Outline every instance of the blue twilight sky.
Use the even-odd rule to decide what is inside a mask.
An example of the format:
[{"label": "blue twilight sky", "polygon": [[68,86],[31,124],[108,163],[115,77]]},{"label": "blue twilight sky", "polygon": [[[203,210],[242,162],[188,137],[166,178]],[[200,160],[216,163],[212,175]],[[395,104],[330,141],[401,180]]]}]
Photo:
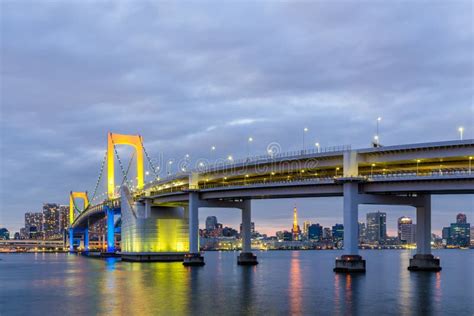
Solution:
[{"label": "blue twilight sky", "polygon": [[[309,127],[305,142],[309,147],[317,141],[323,146],[350,144],[354,147],[367,147],[375,132],[375,118],[381,115],[381,142],[386,145],[456,139],[458,126],[465,126],[464,138],[473,137],[473,1],[297,1],[223,2],[93,1],[4,1],[0,2],[1,26],[1,63],[0,224],[15,232],[23,225],[24,211],[40,211],[43,202],[67,203],[69,190],[93,190],[106,146],[107,131],[142,134],[150,156],[178,160],[188,153],[193,161],[211,156],[210,147],[216,145],[215,157],[246,156],[246,138],[255,138],[249,149],[254,154],[263,154],[270,142],[278,142],[284,151],[302,148],[302,128]],[[293,205],[298,205],[301,219],[329,225],[342,221],[342,200],[338,198],[253,201],[253,217],[258,230],[269,233],[290,228]],[[473,195],[433,197],[433,230],[439,233],[441,227],[453,221],[457,212],[465,212],[473,222]],[[414,210],[403,207],[362,207],[360,217],[364,218],[367,210],[387,210],[389,231],[394,234],[396,218],[402,215],[414,216]],[[231,210],[205,210],[200,215],[201,224],[206,215],[216,214],[221,223],[238,226],[240,214]],[[120,149],[125,161],[130,158],[129,149]]]}]

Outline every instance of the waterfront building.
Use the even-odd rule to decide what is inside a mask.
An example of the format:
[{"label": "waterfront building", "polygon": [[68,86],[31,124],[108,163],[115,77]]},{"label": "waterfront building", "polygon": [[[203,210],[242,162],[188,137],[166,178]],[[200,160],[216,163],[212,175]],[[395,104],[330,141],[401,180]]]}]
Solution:
[{"label": "waterfront building", "polygon": [[331,229],[329,227],[325,227],[324,229],[323,227],[323,239],[331,239],[332,237]]},{"label": "waterfront building", "polygon": [[10,239],[10,235],[9,231],[5,228],[0,228],[0,240],[8,240]]},{"label": "waterfront building", "polygon": [[309,238],[309,234],[308,230],[310,225],[312,224],[311,221],[304,221],[303,224],[303,235],[305,238]]},{"label": "waterfront building", "polygon": [[54,203],[44,203],[43,206],[43,230],[44,238],[48,240],[61,239],[63,234],[60,228],[60,214],[59,205]]},{"label": "waterfront building", "polygon": [[451,223],[449,231],[449,238],[447,242],[448,245],[463,247],[469,247],[470,243],[470,225],[471,224],[467,223],[467,218],[465,214],[459,213],[456,217],[456,223]]},{"label": "waterfront building", "polygon": [[343,224],[334,224],[336,225],[332,226],[332,236],[334,240],[334,241],[338,241],[343,240],[344,234],[344,228]]},{"label": "waterfront building", "polygon": [[366,238],[366,227],[365,223],[361,222],[359,222],[358,225],[358,229],[359,243],[361,243],[365,242]]},{"label": "waterfront building", "polygon": [[209,216],[206,218],[205,227],[208,232],[215,230],[217,228],[217,224],[218,224],[216,216]]},{"label": "waterfront building", "polygon": [[473,247],[474,247],[474,226],[471,226],[470,229],[470,246]]},{"label": "waterfront building", "polygon": [[456,219],[456,223],[461,224],[466,224],[467,222],[467,216],[465,214],[461,213],[459,213],[458,215],[457,213]]},{"label": "waterfront building", "polygon": [[414,244],[416,240],[416,224],[413,224],[412,219],[408,217],[404,216],[403,216],[398,219],[397,225],[398,231],[398,240],[403,244]]},{"label": "waterfront building", "polygon": [[308,231],[307,236],[308,234],[308,239],[313,240],[321,240],[323,236],[323,227],[318,224],[313,224],[308,227]]},{"label": "waterfront building", "polygon": [[60,205],[59,208],[59,230],[61,233],[65,231],[68,228],[69,224],[69,206],[67,205]]},{"label": "waterfront building", "polygon": [[24,235],[23,235],[25,239],[40,239],[44,236],[42,236],[43,222],[43,213],[38,212],[36,213],[30,212],[26,212],[24,218],[25,216],[25,224]]},{"label": "waterfront building", "polygon": [[383,244],[386,238],[386,213],[378,211],[371,213],[367,213],[366,218],[367,219],[366,228],[367,242],[374,243]]}]

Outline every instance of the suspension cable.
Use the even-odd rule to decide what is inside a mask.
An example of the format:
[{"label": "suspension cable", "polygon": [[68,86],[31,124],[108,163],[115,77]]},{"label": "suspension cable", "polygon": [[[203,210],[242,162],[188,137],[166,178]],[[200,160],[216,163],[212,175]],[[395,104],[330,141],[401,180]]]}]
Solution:
[{"label": "suspension cable", "polygon": [[156,169],[150,157],[147,152],[142,140],[142,138],[143,137],[139,136],[139,139],[144,152],[147,159],[151,168],[153,173],[154,173],[156,179],[157,178],[159,177],[159,174],[156,173]]},{"label": "suspension cable", "polygon": [[95,200],[98,187],[102,178],[103,174],[104,166],[105,166],[105,162],[107,159],[107,151],[105,151],[104,159],[103,159],[100,170],[98,179],[95,186],[91,200],[92,203]]}]

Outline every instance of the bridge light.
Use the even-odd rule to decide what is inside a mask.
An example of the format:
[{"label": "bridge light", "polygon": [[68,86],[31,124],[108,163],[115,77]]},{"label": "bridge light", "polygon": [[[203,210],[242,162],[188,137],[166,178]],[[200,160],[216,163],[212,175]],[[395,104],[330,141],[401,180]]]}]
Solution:
[{"label": "bridge light", "polygon": [[233,158],[230,154],[227,159],[230,161],[233,161]]},{"label": "bridge light", "polygon": [[247,174],[244,176],[247,178],[250,176]]},{"label": "bridge light", "polygon": [[271,175],[274,176],[275,174],[275,172],[271,172]]},{"label": "bridge light", "polygon": [[227,180],[227,177],[224,177],[224,180]]},{"label": "bridge light", "polygon": [[305,171],[306,170],[301,170],[301,173],[304,173]]}]

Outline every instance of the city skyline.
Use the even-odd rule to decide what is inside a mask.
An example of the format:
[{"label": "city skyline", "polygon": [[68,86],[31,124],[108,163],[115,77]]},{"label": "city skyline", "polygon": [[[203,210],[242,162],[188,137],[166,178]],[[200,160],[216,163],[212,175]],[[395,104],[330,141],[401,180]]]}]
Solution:
[{"label": "city skyline", "polygon": [[[57,2],[45,4],[33,3],[2,3],[2,54],[1,147],[0,224],[16,232],[21,226],[22,214],[48,200],[67,205],[70,190],[92,192],[104,153],[107,132],[140,133],[144,138],[151,157],[177,160],[187,154],[193,158],[221,158],[263,154],[270,143],[277,142],[283,151],[300,150],[303,144],[308,147],[351,144],[353,148],[369,147],[376,132],[377,117],[381,117],[378,142],[384,145],[460,139],[459,126],[465,139],[473,137],[471,51],[473,39],[462,31],[471,25],[470,11],[464,3],[401,6],[396,4],[374,4],[369,12],[350,2],[327,7],[321,4],[304,4],[291,8],[286,4],[231,5],[216,12],[212,5],[192,6],[174,12],[173,5],[127,2],[117,6]],[[433,196],[433,230],[439,232],[448,217],[460,211],[473,212],[474,196]],[[276,230],[282,226],[288,202],[274,200],[255,202],[254,215],[269,230]],[[297,200],[302,209],[317,210],[314,216],[342,219],[341,199]],[[167,17],[149,25],[150,12],[163,11]],[[238,12],[255,17],[245,28],[241,28]],[[125,164],[130,160],[131,151],[120,148]],[[208,33],[214,41],[196,40]],[[403,15],[408,22],[402,25],[396,21]],[[412,14],[423,10],[423,20]],[[344,66],[337,62],[342,53],[345,61]],[[398,212],[398,208],[386,207],[387,212]],[[338,21],[337,28],[324,17]],[[368,38],[365,29],[372,29],[374,33]],[[335,37],[340,44],[336,48],[332,44]],[[98,22],[96,15],[109,17]],[[436,39],[432,35],[432,27],[436,29]],[[280,23],[283,16],[290,23]],[[363,206],[361,212],[373,209]],[[276,29],[268,33],[268,25]],[[306,29],[319,30],[309,34]],[[384,34],[399,34],[394,38]]]},{"label": "city skyline", "polygon": [[[386,223],[387,231],[386,236],[395,237],[398,235],[398,222],[400,218],[407,217],[416,225],[416,214],[414,210],[410,213],[402,210],[398,212],[387,213]],[[270,236],[274,236],[279,231],[292,231],[294,223],[294,213],[295,209],[298,209],[298,214],[302,211],[295,206],[291,210],[291,215],[288,219],[282,218],[279,220],[283,221],[291,219],[292,223],[290,228],[288,228],[288,223],[275,226],[274,230],[269,230],[266,226],[254,221],[256,230],[263,234]],[[297,222],[301,232],[303,229],[302,223],[309,222],[312,224],[321,224],[322,227],[332,227],[333,225],[342,223],[342,219],[331,222],[335,217],[325,218],[319,217],[302,217],[298,215]],[[223,213],[217,214],[214,209],[205,210],[205,207],[199,216],[199,224],[200,229],[204,229],[207,227],[209,218],[216,218],[216,222],[221,217],[229,218],[228,213],[235,212],[232,210],[228,210]],[[17,231],[9,230],[11,237],[16,233],[21,233],[22,228],[27,226],[26,221],[27,214],[43,214],[45,208],[49,205],[57,206],[61,212],[64,207],[69,213],[69,206],[56,203],[44,203],[41,211],[35,212],[25,212],[23,226]],[[231,220],[224,221],[220,220],[222,225],[233,228],[239,227],[240,223],[238,214],[234,214],[234,216],[231,215]],[[359,223],[366,223],[366,217],[368,213],[375,212],[385,212],[383,208],[377,206],[372,209],[365,212],[359,212]],[[449,222],[441,223],[441,230],[433,230],[431,232],[441,237],[443,230]],[[460,211],[455,215],[462,214],[470,214],[467,212]],[[403,214],[402,216],[393,217],[396,213]],[[66,227],[63,222],[61,227]],[[0,228],[8,228],[4,227],[0,224]]]}]

